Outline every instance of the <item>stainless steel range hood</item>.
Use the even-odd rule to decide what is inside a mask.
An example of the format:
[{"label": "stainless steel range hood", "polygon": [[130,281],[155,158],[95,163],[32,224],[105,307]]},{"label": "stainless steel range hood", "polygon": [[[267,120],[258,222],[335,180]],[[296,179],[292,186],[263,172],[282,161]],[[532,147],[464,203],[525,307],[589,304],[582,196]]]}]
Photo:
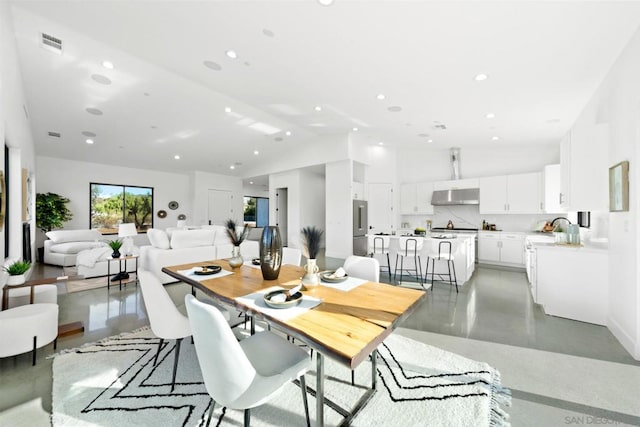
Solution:
[{"label": "stainless steel range hood", "polygon": [[462,205],[479,205],[479,188],[469,188],[467,189],[462,189],[442,190],[434,191],[432,197],[431,204],[435,206]]}]

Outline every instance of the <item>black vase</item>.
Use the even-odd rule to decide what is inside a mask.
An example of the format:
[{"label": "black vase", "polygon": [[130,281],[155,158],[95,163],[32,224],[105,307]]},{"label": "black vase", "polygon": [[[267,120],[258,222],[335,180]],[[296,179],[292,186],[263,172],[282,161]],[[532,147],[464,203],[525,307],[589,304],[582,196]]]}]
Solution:
[{"label": "black vase", "polygon": [[277,226],[269,226],[264,227],[260,242],[260,262],[262,274],[265,280],[274,280],[278,278],[282,261],[282,242],[279,229]]},{"label": "black vase", "polygon": [[119,251],[120,250],[114,250],[111,256],[115,259],[120,258],[121,254]]}]

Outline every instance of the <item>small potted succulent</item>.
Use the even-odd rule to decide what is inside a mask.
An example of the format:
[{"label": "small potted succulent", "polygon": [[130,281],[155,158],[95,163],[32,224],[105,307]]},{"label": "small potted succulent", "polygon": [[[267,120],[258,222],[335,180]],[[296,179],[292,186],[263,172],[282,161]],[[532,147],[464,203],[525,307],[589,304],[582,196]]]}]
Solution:
[{"label": "small potted succulent", "polygon": [[25,283],[26,279],[25,274],[29,269],[31,265],[30,262],[21,261],[17,261],[7,266],[3,267],[5,271],[10,275],[7,281],[7,285],[19,285]]},{"label": "small potted succulent", "polygon": [[240,253],[240,245],[246,238],[249,232],[249,227],[245,224],[241,232],[239,232],[236,223],[233,219],[228,219],[225,223],[227,233],[231,242],[233,245],[233,249],[232,256],[229,260],[229,265],[233,268],[240,267],[243,263],[243,259]]},{"label": "small potted succulent", "polygon": [[113,240],[108,243],[112,250],[113,250],[112,257],[113,258],[120,258],[121,255],[119,251],[123,244],[123,242],[119,240]]}]

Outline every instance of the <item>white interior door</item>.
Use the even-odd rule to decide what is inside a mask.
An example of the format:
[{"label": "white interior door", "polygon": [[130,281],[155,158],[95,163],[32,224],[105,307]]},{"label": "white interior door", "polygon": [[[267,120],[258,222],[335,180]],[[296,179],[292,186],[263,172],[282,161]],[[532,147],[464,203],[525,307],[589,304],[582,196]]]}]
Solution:
[{"label": "white interior door", "polygon": [[369,228],[368,233],[390,233],[393,228],[393,195],[391,183],[370,183],[368,186],[368,204]]},{"label": "white interior door", "polygon": [[211,225],[224,225],[228,219],[234,219],[232,204],[232,195],[230,191],[218,190],[209,189],[208,194],[208,223]]}]

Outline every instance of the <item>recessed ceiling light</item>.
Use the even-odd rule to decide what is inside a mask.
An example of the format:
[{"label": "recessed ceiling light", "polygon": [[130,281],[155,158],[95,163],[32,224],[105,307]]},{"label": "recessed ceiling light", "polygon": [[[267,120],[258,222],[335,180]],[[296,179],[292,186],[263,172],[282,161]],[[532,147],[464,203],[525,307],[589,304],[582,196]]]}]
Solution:
[{"label": "recessed ceiling light", "polygon": [[249,181],[249,184],[252,185],[255,183],[253,181]]},{"label": "recessed ceiling light", "polygon": [[378,142],[378,146],[379,145],[381,146],[385,144],[382,142]]},{"label": "recessed ceiling light", "polygon": [[90,144],[94,144],[94,140],[90,139],[86,139],[85,143],[86,141],[86,143],[92,145]]},{"label": "recessed ceiling light", "polygon": [[238,58],[238,54],[233,50],[228,50],[225,52],[228,57],[232,59],[236,59]]},{"label": "recessed ceiling light", "polygon": [[493,113],[487,113],[486,116],[487,119],[491,119],[495,118],[495,114]]},{"label": "recessed ceiling light", "polygon": [[334,0],[317,0],[318,3],[323,6],[328,6],[332,5],[332,4]]},{"label": "recessed ceiling light", "polygon": [[259,151],[258,150],[254,150],[253,153],[255,155],[259,155]]},{"label": "recessed ceiling light", "polygon": [[99,74],[95,74],[91,76],[92,80],[100,84],[109,85],[111,84],[111,80],[107,77]]},{"label": "recessed ceiling light", "polygon": [[87,110],[86,111],[91,114],[96,115],[102,115],[103,113],[102,111],[96,108],[90,107],[85,109]]},{"label": "recessed ceiling light", "polygon": [[357,127],[353,127],[352,129],[355,133],[356,132],[359,130]]},{"label": "recessed ceiling light", "polygon": [[498,136],[494,136],[493,135],[492,140],[495,141],[499,140],[499,137]]},{"label": "recessed ceiling light", "polygon": [[231,111],[232,111],[230,107],[225,107],[224,111],[227,113],[231,113]]},{"label": "recessed ceiling light", "polygon": [[379,93],[376,97],[376,99],[380,100],[384,100],[386,98],[385,95],[380,93],[380,95]]},{"label": "recessed ceiling light", "polygon": [[475,81],[484,81],[484,80],[488,79],[488,75],[483,73],[479,73],[481,74],[478,74],[474,77]]},{"label": "recessed ceiling light", "polygon": [[232,170],[236,168],[235,167],[234,165],[230,165],[230,167],[228,167]]},{"label": "recessed ceiling light", "polygon": [[287,136],[291,136],[292,134],[292,132],[290,131],[286,131],[285,134]]},{"label": "recessed ceiling light", "polygon": [[320,112],[318,111],[322,111],[322,107],[318,105],[319,106],[316,106],[315,105],[314,110]]},{"label": "recessed ceiling light", "polygon": [[174,159],[179,160],[180,158],[180,156],[179,155],[175,155],[174,158]]},{"label": "recessed ceiling light", "polygon": [[427,143],[433,143],[433,139],[429,139],[428,138]]},{"label": "recessed ceiling light", "polygon": [[217,63],[212,61],[206,60],[207,61],[203,61],[203,65],[206,67],[215,71],[219,71],[223,68]]},{"label": "recessed ceiling light", "polygon": [[108,61],[103,61],[102,64],[103,67],[109,69],[114,69],[114,64],[112,62]]}]

